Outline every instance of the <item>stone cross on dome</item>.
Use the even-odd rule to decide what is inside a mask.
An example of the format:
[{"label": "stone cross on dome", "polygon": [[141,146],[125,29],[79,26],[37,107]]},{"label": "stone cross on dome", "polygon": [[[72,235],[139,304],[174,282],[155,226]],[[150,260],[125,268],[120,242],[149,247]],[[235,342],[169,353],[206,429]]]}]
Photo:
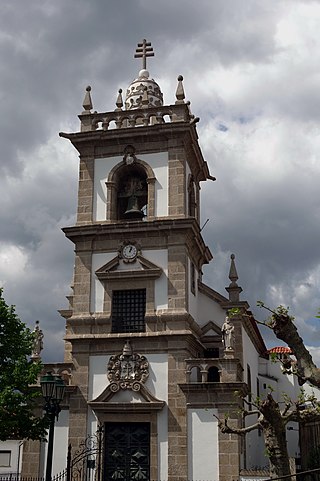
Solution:
[{"label": "stone cross on dome", "polygon": [[142,43],[138,43],[138,46],[135,53],[134,58],[142,58],[143,62],[143,69],[146,70],[146,58],[154,56],[153,48],[151,46],[151,42],[147,42],[147,40],[143,38]]}]

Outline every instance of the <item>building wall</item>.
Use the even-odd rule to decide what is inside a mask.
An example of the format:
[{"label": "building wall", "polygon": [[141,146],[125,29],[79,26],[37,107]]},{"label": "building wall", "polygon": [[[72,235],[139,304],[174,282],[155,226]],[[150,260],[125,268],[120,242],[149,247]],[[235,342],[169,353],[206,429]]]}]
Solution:
[{"label": "building wall", "polygon": [[4,454],[3,458],[9,458],[9,462],[2,462],[2,456],[0,458],[0,476],[10,474],[16,474],[21,472],[21,465],[23,450],[23,446],[24,442],[20,440],[12,440],[4,442],[0,442],[0,452],[6,451],[11,454]]},{"label": "building wall", "polygon": [[[53,448],[52,471],[53,476],[60,473],[66,469],[67,463],[68,440],[69,428],[69,411],[63,408],[59,415],[59,419],[55,421],[54,441]],[[40,477],[45,476],[47,455],[47,442],[41,443],[40,458],[40,470],[39,475]]]},{"label": "building wall", "polygon": [[218,415],[218,410],[207,408],[203,409],[199,408],[188,409],[188,479],[193,480],[206,480],[219,481],[219,458],[218,433],[219,429],[217,423],[217,421],[212,414]]},{"label": "building wall", "polygon": [[224,321],[226,315],[226,311],[221,308],[217,302],[215,302],[207,296],[200,292],[198,294],[198,311],[197,322],[201,328],[210,321],[212,321],[216,324],[221,327]]}]

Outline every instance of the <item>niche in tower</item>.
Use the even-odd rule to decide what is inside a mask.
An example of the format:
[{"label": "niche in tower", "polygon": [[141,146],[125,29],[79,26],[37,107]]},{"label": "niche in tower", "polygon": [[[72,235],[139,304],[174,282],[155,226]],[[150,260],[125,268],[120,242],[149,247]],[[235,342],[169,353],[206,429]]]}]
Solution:
[{"label": "niche in tower", "polygon": [[135,162],[129,165],[123,165],[118,172],[116,185],[117,197],[117,218],[120,220],[142,220],[147,215],[148,193],[147,173],[141,164]]},{"label": "niche in tower", "polygon": [[[136,219],[142,219],[151,220],[155,218],[155,194],[156,178],[152,169],[148,163],[136,157],[133,146],[127,146],[125,150],[125,154],[122,161],[111,169],[106,182],[107,192],[106,219],[110,221]],[[129,214],[127,211],[134,211]]]},{"label": "niche in tower", "polygon": [[189,175],[188,184],[188,215],[191,217],[197,217],[196,206],[196,200],[195,183],[192,175]]}]

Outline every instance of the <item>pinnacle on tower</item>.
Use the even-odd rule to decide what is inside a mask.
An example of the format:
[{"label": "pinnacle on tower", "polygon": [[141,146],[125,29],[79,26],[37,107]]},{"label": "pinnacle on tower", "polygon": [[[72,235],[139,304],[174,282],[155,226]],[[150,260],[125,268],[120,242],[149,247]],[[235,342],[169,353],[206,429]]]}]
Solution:
[{"label": "pinnacle on tower", "polygon": [[118,91],[118,94],[116,102],[116,107],[118,107],[114,110],[119,111],[121,111],[123,106],[122,90],[121,87]]},{"label": "pinnacle on tower", "polygon": [[175,103],[178,104],[184,103],[185,95],[183,84],[183,76],[181,75],[179,75],[177,81],[178,79],[178,85],[176,91],[176,99],[177,99]]},{"label": "pinnacle on tower", "polygon": [[82,106],[83,106],[84,110],[82,113],[84,114],[88,114],[92,113],[90,111],[93,107],[91,96],[90,91],[91,93],[91,86],[87,86],[85,95]]},{"label": "pinnacle on tower", "polygon": [[237,284],[238,276],[238,275],[235,263],[235,255],[231,253],[230,259],[231,257],[231,262],[230,266],[229,275],[230,282],[229,287],[226,287],[226,289],[229,294],[229,301],[234,302],[239,302],[240,298],[240,293],[242,292],[242,288]]}]

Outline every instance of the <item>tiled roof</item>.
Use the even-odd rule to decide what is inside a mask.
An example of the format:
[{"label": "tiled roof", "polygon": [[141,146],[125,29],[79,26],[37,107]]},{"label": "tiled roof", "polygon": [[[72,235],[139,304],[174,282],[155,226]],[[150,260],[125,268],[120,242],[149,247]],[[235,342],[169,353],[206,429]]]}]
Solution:
[{"label": "tiled roof", "polygon": [[276,347],[275,347],[268,350],[267,353],[270,354],[274,353],[281,354],[292,354],[292,350],[288,347],[280,346]]}]

